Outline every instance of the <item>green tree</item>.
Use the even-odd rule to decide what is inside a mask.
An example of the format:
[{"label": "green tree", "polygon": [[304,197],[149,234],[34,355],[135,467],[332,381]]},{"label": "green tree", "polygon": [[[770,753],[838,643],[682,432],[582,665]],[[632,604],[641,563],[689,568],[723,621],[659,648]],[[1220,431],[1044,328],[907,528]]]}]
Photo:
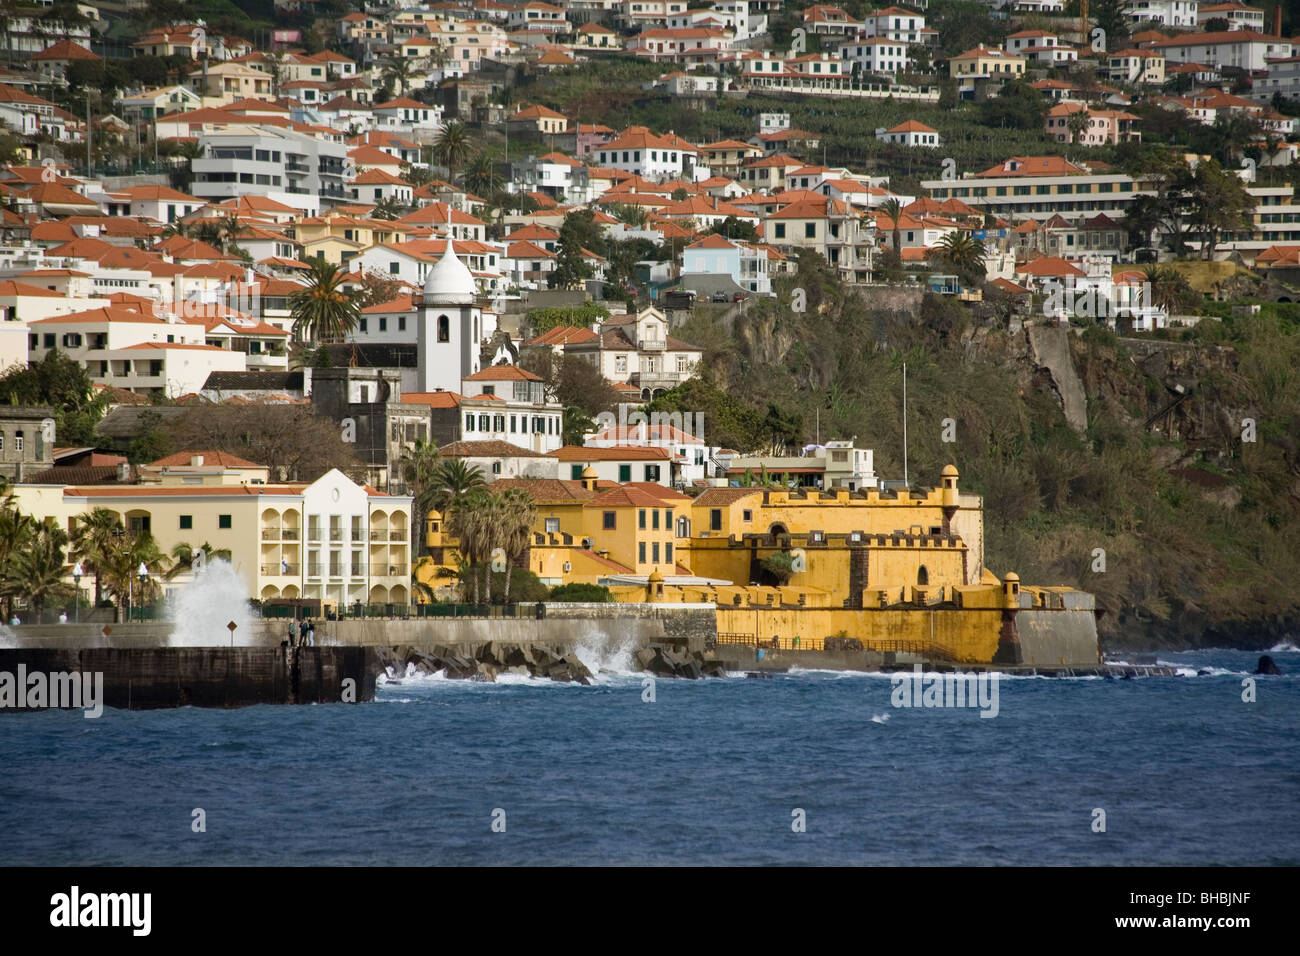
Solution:
[{"label": "green tree", "polygon": [[955,230],[942,236],[937,246],[937,257],[944,266],[954,271],[969,287],[981,284],[986,276],[984,243],[968,230]]},{"label": "green tree", "polygon": [[467,167],[464,177],[465,189],[481,197],[491,197],[503,189],[505,182],[494,156],[485,150],[481,150],[474,158]]},{"label": "green tree", "polygon": [[431,149],[434,162],[447,168],[449,183],[455,185],[456,171],[469,157],[473,151],[472,138],[468,127],[459,121],[453,120],[445,125],[436,138]]},{"label": "green tree", "polygon": [[879,210],[890,221],[893,244],[893,250],[895,254],[901,257],[901,232],[899,223],[902,212],[901,204],[897,198],[891,197],[880,205]]},{"label": "green tree", "polygon": [[107,407],[107,399],[96,394],[93,382],[84,366],[52,348],[39,362],[29,366],[13,366],[0,377],[0,404],[52,407],[55,424],[55,441],[66,447],[91,446],[96,444],[95,430]]},{"label": "green tree", "polygon": [[74,562],[81,563],[84,571],[95,576],[94,603],[98,605],[103,601],[104,570],[109,562],[109,556],[120,547],[120,542],[125,530],[116,514],[104,508],[95,508],[90,513],[77,516],[73,520],[71,556]]},{"label": "green tree", "polygon": [[356,303],[341,287],[349,276],[338,267],[320,257],[312,260],[307,286],[289,295],[293,334],[298,341],[311,341],[320,344],[342,343],[356,328],[360,318],[360,311]]},{"label": "green tree", "polygon": [[593,275],[593,270],[584,257],[584,240],[589,234],[588,226],[594,226],[590,210],[583,209],[569,214],[561,226],[556,256],[556,266],[548,277],[548,286],[553,289],[573,289]]},{"label": "green tree", "polygon": [[[520,489],[508,489],[497,496],[500,502],[500,539],[509,570],[510,563],[526,552],[529,546],[532,528],[537,518],[537,508],[530,494]],[[505,573],[504,578],[503,603],[509,604],[512,573]]]},{"label": "green tree", "polygon": [[418,529],[417,548],[421,553],[425,550],[427,513],[433,509],[432,502],[435,489],[438,485],[440,468],[444,464],[435,443],[417,438],[399,462],[400,473],[414,499],[414,527]]},{"label": "green tree", "polygon": [[384,59],[381,71],[381,83],[387,87],[396,87],[396,91],[399,96],[404,95],[413,75],[412,64],[408,58],[398,55],[394,55]]},{"label": "green tree", "polygon": [[72,597],[72,588],[64,581],[65,565],[64,558],[68,535],[51,516],[43,521],[35,525],[24,546],[7,564],[2,584],[6,597],[21,597],[38,616],[48,601]]}]

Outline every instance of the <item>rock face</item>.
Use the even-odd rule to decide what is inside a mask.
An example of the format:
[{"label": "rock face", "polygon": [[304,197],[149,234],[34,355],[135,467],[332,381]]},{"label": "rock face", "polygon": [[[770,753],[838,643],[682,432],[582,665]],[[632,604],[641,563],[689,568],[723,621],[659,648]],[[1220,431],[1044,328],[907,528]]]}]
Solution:
[{"label": "rock face", "polygon": [[1068,327],[1036,325],[1028,328],[1028,338],[1034,360],[1040,368],[1045,369],[1060,400],[1066,420],[1076,431],[1083,432],[1087,426],[1087,399],[1083,384],[1074,366],[1071,356]]},{"label": "rock face", "polygon": [[1282,673],[1270,655],[1262,655],[1259,660],[1254,674],[1262,675],[1280,675]]}]

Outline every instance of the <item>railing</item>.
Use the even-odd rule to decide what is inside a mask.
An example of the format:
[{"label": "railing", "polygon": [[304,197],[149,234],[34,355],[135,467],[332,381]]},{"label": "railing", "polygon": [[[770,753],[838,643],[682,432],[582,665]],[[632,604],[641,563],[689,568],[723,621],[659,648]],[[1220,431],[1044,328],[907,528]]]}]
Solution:
[{"label": "railing", "polygon": [[295,528],[282,528],[281,535],[283,540],[292,541],[297,541],[299,538],[299,529]]},{"label": "railing", "polygon": [[372,542],[377,541],[381,542],[386,540],[387,532],[384,530],[379,530],[371,530],[370,535],[370,539]]},{"label": "railing", "polygon": [[308,564],[307,576],[311,578],[318,578],[322,576],[322,566],[319,564]]},{"label": "railing", "polygon": [[331,529],[329,539],[332,542],[341,542],[343,539],[342,529]]},{"label": "railing", "polygon": [[264,528],[261,535],[262,540],[279,540],[281,533],[279,528]]},{"label": "railing", "polygon": [[276,564],[265,564],[260,566],[260,573],[267,576],[286,575],[295,576],[299,574],[300,566],[293,564]]},{"label": "railing", "polygon": [[356,542],[366,541],[366,534],[364,530],[360,529],[352,529],[351,536],[351,541]]},{"label": "railing", "polygon": [[405,530],[391,530],[389,536],[389,540],[396,542],[405,542],[407,539],[407,535]]}]

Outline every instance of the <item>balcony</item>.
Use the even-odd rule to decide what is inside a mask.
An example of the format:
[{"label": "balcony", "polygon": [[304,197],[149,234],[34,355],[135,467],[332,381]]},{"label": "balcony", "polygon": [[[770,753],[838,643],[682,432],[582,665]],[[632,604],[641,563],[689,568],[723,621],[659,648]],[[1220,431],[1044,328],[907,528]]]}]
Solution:
[{"label": "balcony", "polygon": [[322,566],[319,564],[308,564],[307,576],[310,578],[320,578],[322,575]]},{"label": "balcony", "polygon": [[384,542],[387,538],[387,532],[384,530],[371,530],[370,535],[370,540],[373,542]]},{"label": "balcony", "polygon": [[296,528],[283,528],[281,534],[283,540],[290,541],[299,541],[300,529]]},{"label": "balcony", "polygon": [[332,528],[330,531],[330,542],[343,542],[343,536],[342,529],[336,529]]},{"label": "balcony", "polygon": [[[260,565],[260,573],[265,576],[298,576],[300,570],[300,566],[295,564],[266,564]],[[317,573],[310,576],[319,576]]]},{"label": "balcony", "polygon": [[407,534],[405,530],[391,530],[389,534],[389,540],[393,542],[398,542],[405,543],[407,539]]},{"label": "balcony", "polygon": [[277,528],[263,528],[261,535],[262,540],[279,540],[281,536],[281,529]]},{"label": "balcony", "polygon": [[666,341],[662,340],[649,340],[647,341],[638,341],[637,346],[639,351],[656,352],[662,352],[666,350]]}]

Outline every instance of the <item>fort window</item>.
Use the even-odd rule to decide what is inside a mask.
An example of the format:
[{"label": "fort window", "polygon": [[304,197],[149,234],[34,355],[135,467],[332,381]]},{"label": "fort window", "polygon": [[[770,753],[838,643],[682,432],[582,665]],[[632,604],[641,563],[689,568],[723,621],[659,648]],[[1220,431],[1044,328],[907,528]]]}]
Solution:
[{"label": "fort window", "polygon": [[929,582],[928,577],[928,569],[923,565],[918,569],[917,580],[917,586],[928,586]]},{"label": "fort window", "polygon": [[616,512],[611,511],[603,512],[603,530],[614,530],[616,527]]},{"label": "fort window", "polygon": [[449,317],[446,315],[440,315],[437,320],[437,341],[441,343],[449,342]]},{"label": "fort window", "polygon": [[710,514],[710,531],[720,531],[722,528],[722,509],[711,509]]},{"label": "fort window", "polygon": [[752,522],[752,510],[748,509],[744,509],[742,512],[742,520],[745,522]]},{"label": "fort window", "polygon": [[218,525],[219,529],[232,529],[232,516],[229,514],[218,515]]},{"label": "fort window", "polygon": [[641,530],[646,528],[646,509],[640,509],[638,515],[638,526]]},{"label": "fort window", "polygon": [[193,527],[193,522],[192,515],[179,515],[179,528],[182,530],[191,530]]}]

